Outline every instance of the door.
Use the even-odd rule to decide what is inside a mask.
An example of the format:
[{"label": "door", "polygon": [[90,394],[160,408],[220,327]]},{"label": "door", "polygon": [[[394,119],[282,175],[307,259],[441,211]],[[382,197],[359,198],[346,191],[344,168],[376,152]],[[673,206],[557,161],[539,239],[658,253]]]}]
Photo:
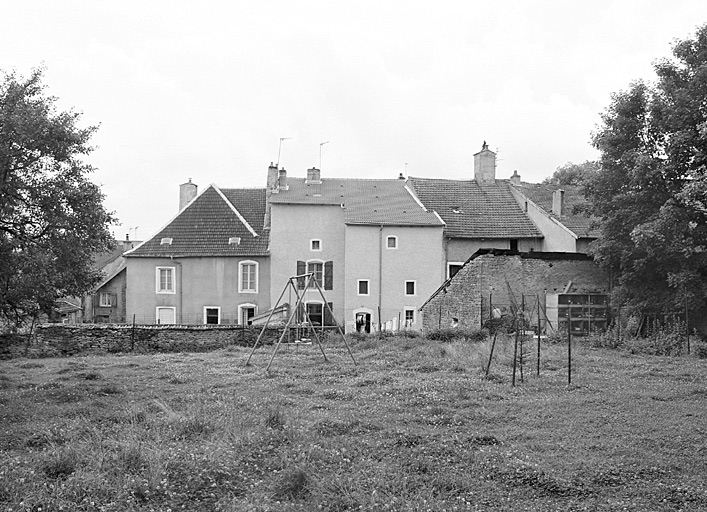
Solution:
[{"label": "door", "polygon": [[362,333],[371,333],[371,313],[365,313],[361,312],[356,314],[356,328],[357,332]]},{"label": "door", "polygon": [[157,307],[157,324],[176,324],[176,311],[174,307]]},{"label": "door", "polygon": [[242,325],[251,325],[252,319],[255,315],[255,307],[244,306],[239,308],[241,317],[240,315],[239,323]]}]

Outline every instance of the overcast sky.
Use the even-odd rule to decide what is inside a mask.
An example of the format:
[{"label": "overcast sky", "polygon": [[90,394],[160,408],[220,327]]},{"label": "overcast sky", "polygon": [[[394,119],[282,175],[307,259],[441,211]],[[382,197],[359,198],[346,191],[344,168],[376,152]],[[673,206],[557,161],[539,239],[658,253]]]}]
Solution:
[{"label": "overcast sky", "polygon": [[539,182],[561,165],[598,157],[589,140],[613,94],[637,79],[654,80],[653,61],[670,55],[673,41],[693,36],[697,27],[707,22],[706,0],[450,2],[367,2],[251,1],[247,2],[131,1],[0,1],[0,69],[25,74],[43,64],[49,93],[60,98],[59,107],[83,112],[81,125],[100,124],[89,161],[97,168],[91,179],[102,185],[107,205],[119,218],[115,236],[143,239],[153,234],[177,213],[179,184],[190,178],[202,188],[213,182],[221,187],[264,187],[268,164],[277,160],[280,137],[291,137],[283,142],[279,162],[292,176],[305,176],[307,168],[321,164],[323,177],[393,178],[399,175],[456,179],[473,178],[473,157],[485,140],[498,155],[497,178],[507,178],[517,169],[524,181]]}]

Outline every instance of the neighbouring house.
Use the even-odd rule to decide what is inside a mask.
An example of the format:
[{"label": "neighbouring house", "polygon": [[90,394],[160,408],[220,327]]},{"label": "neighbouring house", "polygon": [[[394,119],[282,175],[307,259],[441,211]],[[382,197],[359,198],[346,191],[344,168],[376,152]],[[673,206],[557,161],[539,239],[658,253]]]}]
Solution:
[{"label": "neighbouring house", "polygon": [[510,181],[511,185],[510,189],[519,204],[529,218],[543,234],[542,243],[540,250],[550,252],[567,252],[588,253],[590,243],[598,237],[599,233],[597,221],[584,214],[581,210],[587,203],[581,188],[574,186],[561,186],[550,184],[533,184],[522,182],[516,170]]},{"label": "neighbouring house", "polygon": [[468,258],[480,249],[493,248],[524,252],[542,250],[544,242],[544,236],[516,200],[510,180],[495,179],[496,155],[484,141],[482,150],[474,155],[474,178],[467,180],[454,180],[411,177],[409,181],[412,189],[425,207],[438,213],[445,223],[443,248],[444,256],[440,263],[444,268],[445,278],[454,275]]},{"label": "neighbouring house", "polygon": [[608,322],[607,298],[610,288],[609,277],[600,270],[589,256],[577,253],[539,252],[518,253],[513,251],[488,249],[479,251],[466,261],[458,272],[434,292],[421,307],[425,330],[450,327],[455,319],[460,326],[478,330],[490,319],[505,315],[514,315],[519,310],[524,310],[532,325],[536,326],[539,317],[541,330],[566,332],[568,323],[573,334],[580,335],[607,328]]},{"label": "neighbouring house", "polygon": [[[323,288],[324,300],[315,288],[304,289],[304,283],[299,284],[307,311],[313,323],[330,324],[335,320],[349,331],[371,332],[380,329],[396,330],[400,328],[420,329],[422,325],[418,312],[420,305],[442,282],[443,238],[444,221],[420,203],[404,179],[357,179],[323,178],[319,169],[309,169],[306,178],[288,177],[285,170],[270,166],[268,174],[268,214],[270,233],[271,284],[270,295],[273,299],[279,296],[291,276],[313,273]],[[334,318],[328,318],[324,301],[333,309]],[[296,299],[288,298],[290,304]]]},{"label": "neighbouring house", "polygon": [[264,226],[266,207],[266,189],[222,189],[212,184],[199,194],[196,184],[190,181],[180,186],[180,205],[178,214],[153,236],[125,254],[127,275],[126,312],[129,319],[135,318],[137,323],[175,324],[247,324],[259,311],[270,309],[270,285],[269,232]]},{"label": "neighbouring house", "polygon": [[94,263],[95,267],[101,270],[103,278],[91,292],[82,298],[81,303],[83,322],[92,323],[124,323],[128,320],[126,314],[126,292],[127,282],[126,259],[123,254],[137,246],[141,242],[129,240],[127,236],[125,240],[117,240],[113,250],[96,256]]}]

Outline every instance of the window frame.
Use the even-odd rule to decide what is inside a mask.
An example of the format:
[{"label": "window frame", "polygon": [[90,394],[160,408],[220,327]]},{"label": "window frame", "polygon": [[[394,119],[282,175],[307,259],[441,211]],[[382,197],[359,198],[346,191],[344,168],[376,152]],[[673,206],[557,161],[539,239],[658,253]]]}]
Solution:
[{"label": "window frame", "polygon": [[[176,267],[172,266],[156,266],[156,294],[176,294]],[[162,270],[169,270],[171,276],[169,280],[170,285],[172,289],[161,289],[161,278],[160,274]]]},{"label": "window frame", "polygon": [[[403,315],[403,320],[404,328],[406,329],[411,327],[416,324],[417,320],[417,312],[416,308],[412,307],[404,307],[403,309],[404,317]],[[412,313],[412,321],[409,325],[407,317],[408,313]]]},{"label": "window frame", "polygon": [[[99,292],[99,307],[112,307],[112,303],[111,298],[112,294],[108,292]],[[106,302],[102,299],[107,298],[107,302]]]},{"label": "window frame", "polygon": [[459,268],[458,272],[464,264],[464,262],[447,262],[447,267],[446,278],[449,279],[452,277],[451,272],[451,267],[454,266],[458,266]]},{"label": "window frame", "polygon": [[[221,325],[221,307],[219,306],[204,306],[203,311],[203,324],[206,325]],[[207,310],[214,310],[214,308],[217,312],[217,320],[216,324],[211,324],[207,323]]]},{"label": "window frame", "polygon": [[[417,296],[417,291],[416,280],[406,280],[405,283],[404,288],[405,296],[410,297]],[[413,293],[408,293],[408,284],[412,284],[413,289]]]},{"label": "window frame", "polygon": [[[399,246],[398,241],[398,236],[396,235],[389,235],[387,236],[386,237],[386,249],[391,250],[397,250]],[[390,241],[392,240],[393,242],[393,246],[390,246]]]},{"label": "window frame", "polygon": [[[259,262],[252,260],[244,260],[239,262],[238,271],[238,292],[241,293],[257,294],[259,289]],[[244,267],[254,265],[254,289],[244,288],[244,284],[243,280],[244,274]]]},{"label": "window frame", "polygon": [[[156,306],[155,311],[155,324],[157,325],[176,325],[177,323],[176,312],[176,307],[172,306]],[[167,323],[163,324],[160,323],[159,320],[160,317],[159,312],[161,309],[166,309],[164,310],[170,309],[173,311],[174,315],[174,322],[170,324]]]},{"label": "window frame", "polygon": [[[319,300],[314,300],[310,301],[305,301],[304,306],[306,312],[306,316],[309,321],[310,325],[314,327],[320,327],[324,326],[325,314],[325,309],[326,307],[323,301]],[[309,308],[310,305],[317,305],[321,307],[321,314],[320,312],[321,319],[319,325],[312,323],[312,316],[310,315]]]},{"label": "window frame", "polygon": [[[320,239],[311,239],[310,242],[310,251],[313,252],[322,252],[322,240]],[[315,248],[315,243],[318,244],[318,248]]]},{"label": "window frame", "polygon": [[[370,290],[371,292],[370,283],[370,279],[358,279],[357,282],[357,295],[360,296],[370,296]],[[366,283],[366,293],[361,293],[361,285],[362,283]]]},{"label": "window frame", "polygon": [[256,304],[250,303],[244,303],[238,305],[237,310],[238,317],[237,318],[237,325],[249,325],[243,322],[243,314],[245,309],[252,309],[255,317],[258,313],[258,309]]},{"label": "window frame", "polygon": [[[316,264],[321,266],[321,280],[317,279],[317,273],[318,272],[314,271],[314,276],[317,282],[322,289],[324,289],[325,279],[326,279],[325,270],[325,262],[321,260],[312,259],[314,260],[309,260],[304,263],[306,263],[305,270],[307,274],[311,273],[310,266],[312,264]],[[316,287],[312,284],[310,288]]]}]

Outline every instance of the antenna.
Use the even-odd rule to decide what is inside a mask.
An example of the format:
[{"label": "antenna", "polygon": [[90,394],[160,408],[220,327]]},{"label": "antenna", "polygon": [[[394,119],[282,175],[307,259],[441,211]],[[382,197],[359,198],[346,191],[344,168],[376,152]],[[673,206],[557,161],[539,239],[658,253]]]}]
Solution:
[{"label": "antenna", "polygon": [[281,137],[279,140],[278,156],[277,161],[276,168],[280,169],[279,168],[280,158],[282,144],[283,140],[287,140],[292,139],[289,137]]},{"label": "antenna", "polygon": [[407,172],[407,169],[408,163],[406,162],[404,163],[405,169],[404,167],[405,173],[406,178],[408,174]]},{"label": "antenna", "polygon": [[322,168],[322,146],[330,142],[331,141],[324,141],[326,142],[322,142],[318,145],[320,145],[319,166],[320,172]]}]

